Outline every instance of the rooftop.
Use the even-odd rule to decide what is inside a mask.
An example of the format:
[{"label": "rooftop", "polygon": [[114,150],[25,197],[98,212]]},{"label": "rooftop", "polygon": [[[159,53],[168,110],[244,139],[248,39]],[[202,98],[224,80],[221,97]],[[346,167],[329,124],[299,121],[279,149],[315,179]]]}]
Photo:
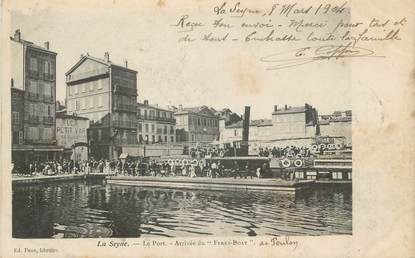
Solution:
[{"label": "rooftop", "polygon": [[43,47],[39,45],[37,45],[30,41],[25,40],[21,37],[21,33],[19,29],[15,31],[15,33],[13,37],[10,37],[10,40],[22,44],[22,45],[36,49],[47,52],[51,54],[57,55],[57,53],[53,51],[49,50],[49,41],[47,41],[45,42]]},{"label": "rooftop", "polygon": [[[270,119],[260,119],[256,120],[251,120],[250,122],[250,126],[271,126],[272,124],[272,120]],[[243,120],[242,120],[232,124],[225,127],[227,128],[242,128],[243,126]]]},{"label": "rooftop", "polygon": [[118,64],[111,61],[109,57],[109,53],[107,51],[104,55],[104,58],[100,58],[92,56],[88,53],[84,54],[82,54],[80,60],[68,70],[65,74],[66,75],[67,75],[73,71],[87,59],[89,59],[102,64],[109,66],[114,66],[131,71],[137,73],[135,70],[128,68],[128,64],[127,60],[125,60],[125,64],[123,65]]},{"label": "rooftop", "polygon": [[280,109],[274,110],[273,115],[280,114],[300,113],[306,112],[307,108],[306,106],[294,107],[288,106],[290,107],[285,106],[285,107]]},{"label": "rooftop", "polygon": [[215,115],[216,111],[216,110],[203,105],[203,106],[192,107],[186,108],[180,108],[179,106],[179,109],[175,111],[176,116],[177,115],[190,113],[197,114],[212,116],[218,117]]},{"label": "rooftop", "polygon": [[69,119],[87,120],[89,120],[88,118],[74,115],[70,115],[65,112],[56,112],[56,118]]},{"label": "rooftop", "polygon": [[168,110],[170,109],[160,107],[157,105],[151,105],[147,103],[137,103],[137,107],[140,108],[144,107],[149,108],[156,109],[162,111],[171,112],[175,112],[172,110]]}]

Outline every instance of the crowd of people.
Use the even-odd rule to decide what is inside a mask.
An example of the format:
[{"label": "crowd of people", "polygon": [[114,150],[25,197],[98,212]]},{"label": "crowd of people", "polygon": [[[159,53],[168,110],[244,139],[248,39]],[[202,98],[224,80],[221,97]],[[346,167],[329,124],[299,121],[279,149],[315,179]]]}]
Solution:
[{"label": "crowd of people", "polygon": [[304,158],[309,157],[311,156],[311,152],[309,148],[307,147],[287,146],[283,148],[273,146],[275,147],[271,148],[267,148],[269,147],[259,149],[259,156],[262,157],[286,158],[296,157],[297,158]]},{"label": "crowd of people", "polygon": [[204,162],[199,161],[190,165],[191,161],[178,163],[171,160],[154,160],[150,161],[130,160],[108,160],[100,159],[102,160],[88,159],[90,160],[78,161],[68,160],[39,162],[35,161],[19,166],[13,165],[13,174],[30,176],[41,175],[87,174],[108,174],[130,176],[158,176],[162,177],[175,176],[202,177],[209,177],[213,178],[234,176],[242,178],[251,177],[260,177],[265,174],[268,164],[255,165],[248,162],[242,165],[235,161],[232,168],[227,168],[219,161]]},{"label": "crowd of people", "polygon": [[192,158],[196,158],[198,159],[208,157],[220,157],[233,156],[233,148],[223,147],[198,147],[194,148],[191,148],[189,152],[189,153]]}]

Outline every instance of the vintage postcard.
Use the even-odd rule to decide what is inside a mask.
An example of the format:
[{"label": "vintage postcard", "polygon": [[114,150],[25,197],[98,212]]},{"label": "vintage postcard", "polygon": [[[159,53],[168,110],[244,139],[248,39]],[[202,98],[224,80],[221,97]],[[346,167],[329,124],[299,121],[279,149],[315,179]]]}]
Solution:
[{"label": "vintage postcard", "polygon": [[415,257],[414,164],[415,3],[411,1],[321,1],[266,0],[256,1],[151,0],[137,1],[2,0],[1,5],[1,172],[1,257]]}]

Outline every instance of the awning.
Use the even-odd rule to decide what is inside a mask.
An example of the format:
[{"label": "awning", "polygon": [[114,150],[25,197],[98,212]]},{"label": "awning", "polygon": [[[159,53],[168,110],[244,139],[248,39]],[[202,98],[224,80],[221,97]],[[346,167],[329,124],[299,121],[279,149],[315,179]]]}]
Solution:
[{"label": "awning", "polygon": [[60,152],[64,150],[64,148],[62,147],[55,147],[43,148],[39,148],[35,147],[34,149],[33,147],[33,151],[38,152]]},{"label": "awning", "polygon": [[22,146],[17,145],[13,145],[12,147],[12,151],[27,151],[46,152],[60,152],[64,150],[64,147],[60,146],[43,146],[25,145],[20,145]]},{"label": "awning", "polygon": [[123,153],[118,157],[121,159],[126,159],[128,157],[128,153]]}]

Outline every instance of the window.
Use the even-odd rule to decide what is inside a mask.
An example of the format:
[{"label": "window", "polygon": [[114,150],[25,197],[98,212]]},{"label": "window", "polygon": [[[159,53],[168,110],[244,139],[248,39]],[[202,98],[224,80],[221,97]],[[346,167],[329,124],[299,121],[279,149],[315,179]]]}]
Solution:
[{"label": "window", "polygon": [[98,141],[101,141],[102,139],[102,133],[101,129],[98,129]]},{"label": "window", "polygon": [[304,172],[295,172],[295,178],[302,179],[304,178]]},{"label": "window", "polygon": [[156,136],[152,135],[152,143],[155,143],[155,137]]},{"label": "window", "polygon": [[159,134],[158,138],[158,142],[162,142],[162,138]]},{"label": "window", "polygon": [[167,134],[167,126],[165,125],[163,129],[163,133],[166,134]]},{"label": "window", "polygon": [[151,126],[151,132],[154,133],[155,129],[155,127],[153,123]]},{"label": "window", "polygon": [[200,126],[201,125],[201,121],[199,117],[198,120],[196,121],[198,121],[197,125]]},{"label": "window", "polygon": [[174,138],[175,137],[171,136],[171,142],[174,142]]},{"label": "window", "polygon": [[342,179],[342,172],[333,172],[332,175],[332,179]]},{"label": "window", "polygon": [[12,114],[13,124],[18,124],[19,122],[19,112],[13,112]]},{"label": "window", "polygon": [[96,80],[98,81],[94,81],[94,87],[96,84],[98,89],[102,89],[103,87],[103,80]]},{"label": "window", "polygon": [[145,132],[147,133],[149,131],[149,127],[148,124],[145,124]]},{"label": "window", "polygon": [[47,107],[48,112],[47,110],[48,116],[51,116],[51,107],[49,104]]},{"label": "window", "polygon": [[174,134],[174,127],[172,126],[170,126],[170,134]]},{"label": "window", "polygon": [[192,118],[193,117],[189,116],[189,125],[192,125]]},{"label": "window", "polygon": [[50,75],[51,73],[51,65],[49,61],[45,61],[44,72],[46,75]]},{"label": "window", "polygon": [[237,130],[235,128],[234,132],[234,136],[237,136]]},{"label": "window", "polygon": [[76,100],[75,105],[75,110],[78,111],[80,110],[80,101],[78,100]]},{"label": "window", "polygon": [[165,143],[166,142],[167,144],[168,139],[166,135],[164,138]]},{"label": "window", "polygon": [[45,83],[44,86],[44,95],[47,97],[51,97],[52,93],[51,95],[52,92],[51,91],[51,85],[49,83]]},{"label": "window", "polygon": [[138,132],[142,133],[140,132],[142,132],[142,124],[140,123],[138,123]]},{"label": "window", "polygon": [[142,143],[143,142],[143,138],[141,134],[139,136],[139,143]]},{"label": "window", "polygon": [[34,71],[38,71],[38,68],[37,59],[33,57],[30,58],[30,63],[29,70]]}]

